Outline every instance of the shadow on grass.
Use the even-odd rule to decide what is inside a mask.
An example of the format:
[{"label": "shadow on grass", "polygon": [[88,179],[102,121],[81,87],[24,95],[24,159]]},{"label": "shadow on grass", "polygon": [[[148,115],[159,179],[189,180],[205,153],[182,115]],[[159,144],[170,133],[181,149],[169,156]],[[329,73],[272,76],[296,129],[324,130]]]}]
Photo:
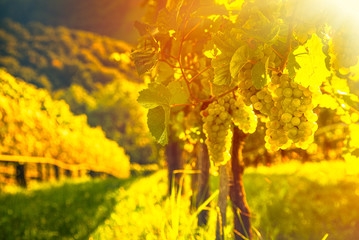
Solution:
[{"label": "shadow on grass", "polygon": [[12,240],[13,239],[88,239],[90,234],[110,216],[116,204],[116,190],[121,187],[126,187],[136,179],[134,177],[126,180],[112,179],[96,180],[80,183],[66,183],[61,186],[28,192],[24,192],[13,194],[0,194],[0,239]]}]

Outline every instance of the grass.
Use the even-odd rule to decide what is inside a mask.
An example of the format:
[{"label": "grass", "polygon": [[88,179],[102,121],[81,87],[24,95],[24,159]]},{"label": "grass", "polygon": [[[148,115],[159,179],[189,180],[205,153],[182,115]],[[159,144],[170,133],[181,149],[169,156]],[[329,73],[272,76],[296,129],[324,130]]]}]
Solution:
[{"label": "grass", "polygon": [[29,190],[24,190],[17,188],[0,193],[0,239],[12,240],[13,239],[88,239],[90,234],[109,217],[116,205],[116,191],[122,186],[128,186],[132,179],[128,180],[113,179],[99,180],[86,179],[76,180],[66,180],[60,183],[53,184],[47,183],[38,185]]},{"label": "grass", "polygon": [[[0,194],[0,239],[131,239],[214,239],[216,215],[215,206],[215,194],[211,203],[209,225],[203,228],[196,228],[196,213],[189,211],[189,198],[191,193],[187,182],[183,196],[166,197],[166,171],[160,171],[152,175],[128,181],[112,179],[77,182],[66,182],[57,186],[43,185],[34,190]],[[295,162],[271,167],[250,168],[246,170],[244,180],[248,201],[253,214],[252,223],[262,236],[253,238],[268,240],[319,240],[323,239],[332,240],[359,240],[359,166],[341,162],[300,164]],[[229,224],[225,231],[226,239],[233,239],[232,226]],[[211,177],[212,192],[215,192],[218,177]],[[228,210],[228,219],[232,216],[229,205]]]},{"label": "grass", "polygon": [[[352,240],[359,239],[359,170],[358,165],[354,166],[340,162],[335,162],[327,163],[324,162],[320,163],[305,164],[293,163],[276,166],[272,168],[249,169],[246,174],[245,186],[249,203],[254,214],[253,223],[260,231],[263,235],[263,239],[291,240],[302,239],[321,239],[328,233],[328,239],[337,240]],[[354,173],[352,167],[357,167]]]}]

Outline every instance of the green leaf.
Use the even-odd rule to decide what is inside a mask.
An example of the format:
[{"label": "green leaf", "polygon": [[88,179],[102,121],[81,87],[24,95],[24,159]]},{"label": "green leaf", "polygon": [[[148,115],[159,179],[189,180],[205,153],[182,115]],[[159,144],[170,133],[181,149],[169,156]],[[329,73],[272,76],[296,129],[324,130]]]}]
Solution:
[{"label": "green leaf", "polygon": [[231,57],[222,54],[211,60],[213,61],[211,62],[212,66],[214,69],[214,74],[213,83],[217,85],[229,85],[232,83],[232,79],[230,71],[230,67]]},{"label": "green leaf", "polygon": [[348,95],[343,95],[342,98],[344,100],[345,104],[350,106],[357,111],[359,110],[359,103],[358,96],[357,96],[354,94],[346,94]]},{"label": "green leaf", "polygon": [[189,103],[189,92],[187,88],[186,84],[183,79],[182,81],[176,81],[169,83],[168,88],[170,92],[172,97],[171,96],[170,104],[184,104]]},{"label": "green leaf", "polygon": [[240,44],[240,42],[236,40],[236,36],[232,32],[228,31],[224,32],[219,32],[212,36],[212,39],[217,48],[225,55],[232,56],[233,54],[238,48]]},{"label": "green leaf", "polygon": [[280,22],[272,21],[267,18],[260,10],[254,10],[247,21],[243,26],[243,31],[250,37],[252,37],[259,40],[263,42],[271,42],[275,40],[278,36],[280,31]]},{"label": "green leaf", "polygon": [[169,107],[171,99],[171,94],[167,87],[161,84],[160,84],[153,83],[148,86],[148,88],[141,91],[137,100],[143,107],[151,109],[160,106],[160,105]]},{"label": "green leaf", "polygon": [[142,75],[150,70],[154,67],[158,60],[158,54],[155,50],[151,49],[143,50],[145,49],[138,49],[140,50],[136,50],[131,53],[132,56],[135,64],[136,69],[139,75]]},{"label": "green leaf", "polygon": [[221,15],[228,15],[228,12],[225,6],[221,5],[219,5],[205,1],[204,3],[199,4],[198,8],[195,12],[191,13],[194,15],[192,16],[206,17],[216,15],[216,16]]},{"label": "green leaf", "polygon": [[157,17],[157,24],[159,32],[162,33],[169,34],[167,33],[171,30],[175,30],[177,28],[177,24],[176,17],[173,11],[171,12],[167,10],[169,9],[164,8],[160,10]]},{"label": "green leaf", "polygon": [[[253,67],[251,71],[252,73],[252,78],[253,84],[256,89],[261,89],[266,85],[267,81],[266,65],[264,63],[260,62],[257,62]],[[268,60],[267,61],[268,63]]]},{"label": "green leaf", "polygon": [[156,82],[160,82],[158,83],[164,82],[174,77],[174,72],[173,68],[166,63],[161,61],[159,61],[157,67],[158,69],[156,78]]},{"label": "green leaf", "polygon": [[154,33],[156,30],[156,28],[147,24],[137,21],[134,22],[134,26],[138,31],[141,36],[142,36],[146,35],[150,33],[154,34]]},{"label": "green leaf", "polygon": [[238,77],[238,75],[243,66],[246,64],[249,58],[249,52],[248,45],[243,45],[236,50],[231,59],[230,64],[230,69],[231,77],[234,78]]},{"label": "green leaf", "polygon": [[293,75],[293,70],[296,70],[296,76],[294,79],[295,81],[305,87],[312,86],[317,87],[321,85],[326,78],[330,76],[330,73],[326,67],[325,62],[326,57],[322,50],[323,44],[319,37],[314,33],[311,38],[307,42],[304,46],[300,46],[295,50],[293,52],[295,59],[296,64],[292,62],[288,69],[291,69],[291,75]]},{"label": "green leaf", "polygon": [[296,59],[293,53],[293,52],[289,54],[288,59],[287,66],[289,77],[292,79],[294,79],[296,74],[296,69],[300,69],[301,67],[296,61]]},{"label": "green leaf", "polygon": [[349,79],[353,80],[354,81],[359,81],[359,60],[358,63],[355,65],[351,67],[350,68]]},{"label": "green leaf", "polygon": [[168,143],[168,125],[170,112],[170,108],[168,107],[159,106],[157,107],[149,110],[147,116],[147,123],[150,131],[152,135],[156,140],[159,143],[164,146]]}]

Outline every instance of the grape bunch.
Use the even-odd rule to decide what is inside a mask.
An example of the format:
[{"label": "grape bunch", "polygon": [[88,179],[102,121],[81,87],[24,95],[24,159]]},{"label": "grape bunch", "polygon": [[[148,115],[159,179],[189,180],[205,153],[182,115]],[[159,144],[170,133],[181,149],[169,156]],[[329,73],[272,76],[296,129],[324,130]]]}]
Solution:
[{"label": "grape bunch", "polygon": [[244,133],[251,133],[255,132],[257,125],[257,118],[251,106],[246,106],[243,101],[243,99],[239,96],[226,95],[226,96],[220,98],[209,104],[207,108],[201,112],[203,121],[204,123],[203,128],[206,135],[206,143],[208,147],[210,159],[217,165],[220,164],[225,164],[230,158],[230,150],[232,134],[231,127],[232,122],[241,129]]},{"label": "grape bunch", "polygon": [[315,104],[313,100],[313,94],[316,94],[320,90],[316,89],[306,88],[292,81],[286,73],[280,76],[276,75],[272,77],[272,84],[274,104],[269,113],[269,120],[266,124],[267,127],[265,140],[267,149],[275,151],[280,148],[285,149],[289,147],[294,143],[296,147],[304,149],[308,148],[309,144],[313,142],[314,139],[313,134],[318,128],[316,122],[318,118],[316,114],[313,111]]},{"label": "grape bunch", "polygon": [[254,112],[253,111],[251,106],[246,106],[241,98],[238,98],[236,101],[233,97],[231,100],[230,98],[230,111],[232,116],[232,120],[235,125],[239,127],[244,133],[254,133],[256,129],[257,125],[257,118]]},{"label": "grape bunch", "polygon": [[230,146],[232,135],[230,129],[232,118],[229,112],[230,106],[230,98],[228,95],[209,104],[207,108],[201,112],[203,121],[204,123],[203,128],[206,135],[206,143],[208,148],[209,154],[211,160],[215,165],[224,164],[230,159]]},{"label": "grape bunch", "polygon": [[250,98],[254,95],[255,95],[258,90],[254,87],[252,79],[252,69],[254,65],[251,63],[249,62],[244,65],[239,74],[239,89],[238,91],[239,93],[243,98],[244,103],[249,106],[250,104],[251,106]]}]

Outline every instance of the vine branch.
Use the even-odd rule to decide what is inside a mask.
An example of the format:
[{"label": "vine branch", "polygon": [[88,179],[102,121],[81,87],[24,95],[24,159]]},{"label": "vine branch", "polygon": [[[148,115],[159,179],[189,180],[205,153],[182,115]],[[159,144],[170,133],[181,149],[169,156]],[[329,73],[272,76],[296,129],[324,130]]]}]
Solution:
[{"label": "vine branch", "polygon": [[283,55],[282,62],[280,68],[280,72],[283,72],[286,67],[288,60],[289,55],[291,51],[292,45],[291,47],[293,32],[294,25],[293,27],[293,21],[290,21],[289,26],[286,45],[287,52],[286,50],[284,57]]}]

